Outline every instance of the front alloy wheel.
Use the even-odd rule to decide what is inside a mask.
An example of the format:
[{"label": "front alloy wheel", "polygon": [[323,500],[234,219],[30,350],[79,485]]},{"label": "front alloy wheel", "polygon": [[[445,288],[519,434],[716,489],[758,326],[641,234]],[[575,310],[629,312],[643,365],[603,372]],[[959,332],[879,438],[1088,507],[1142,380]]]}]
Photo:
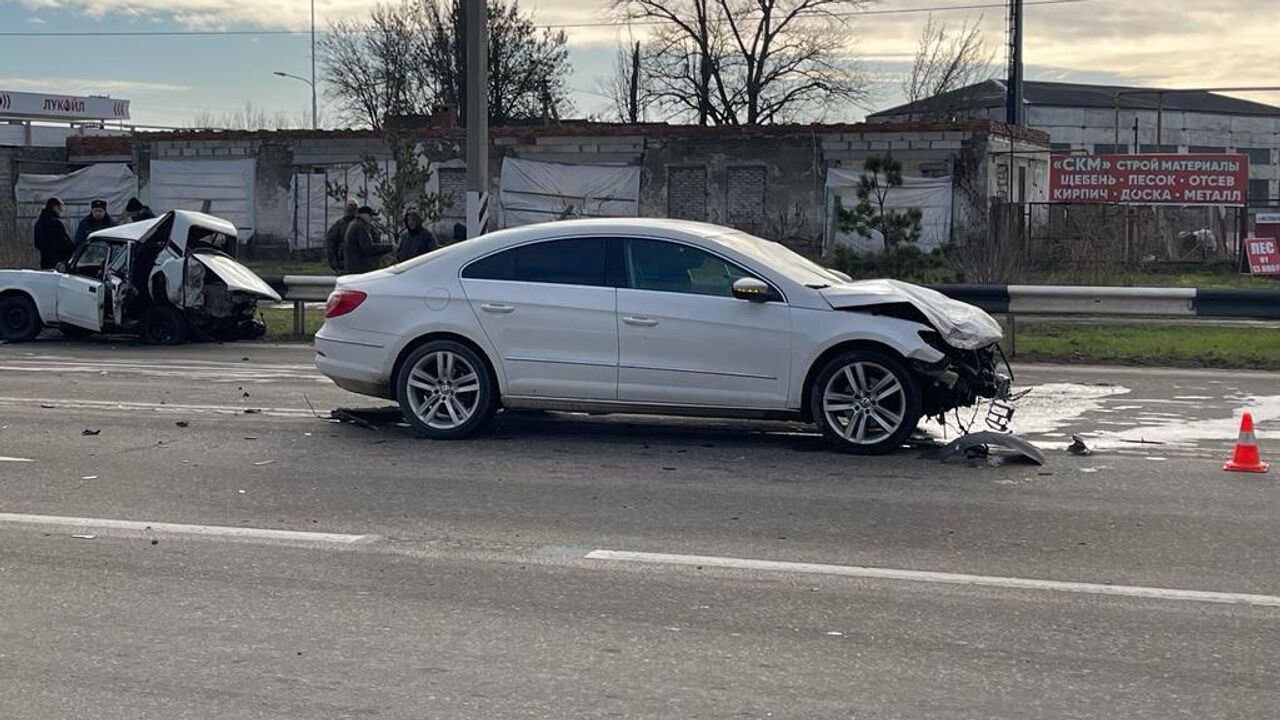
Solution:
[{"label": "front alloy wheel", "polygon": [[814,416],[825,436],[838,450],[857,454],[883,454],[899,447],[916,427],[921,415],[920,393],[914,378],[897,359],[877,351],[855,350],[836,357],[825,366],[813,386],[811,400]]},{"label": "front alloy wheel", "polygon": [[414,351],[402,365],[398,379],[398,395],[403,415],[408,423],[422,434],[432,439],[453,439],[465,437],[477,431],[493,415],[495,390],[485,361],[467,346],[451,341],[438,341],[429,343]]}]

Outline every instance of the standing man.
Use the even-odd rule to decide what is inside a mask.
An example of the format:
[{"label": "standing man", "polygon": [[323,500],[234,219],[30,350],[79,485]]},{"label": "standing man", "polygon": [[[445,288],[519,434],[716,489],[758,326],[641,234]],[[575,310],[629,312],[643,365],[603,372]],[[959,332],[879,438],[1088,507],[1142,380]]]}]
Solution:
[{"label": "standing man", "polygon": [[96,199],[91,202],[91,214],[82,219],[78,225],[74,239],[74,244],[77,249],[85,242],[90,234],[99,230],[114,227],[116,223],[107,212],[107,204],[104,200]]},{"label": "standing man", "polygon": [[326,233],[325,238],[326,256],[330,267],[336,275],[342,275],[345,271],[344,253],[346,232],[348,227],[355,218],[357,213],[358,205],[354,199],[348,199],[345,204],[344,215],[335,222]]},{"label": "standing man", "polygon": [[34,226],[34,245],[40,253],[41,269],[47,270],[52,269],[60,262],[69,261],[76,249],[61,219],[64,204],[58,197],[50,197],[47,201]]},{"label": "standing man", "polygon": [[415,209],[410,209],[405,212],[404,221],[405,230],[401,233],[395,253],[396,262],[402,262],[437,249],[439,246],[431,232],[424,227],[420,213]]},{"label": "standing man", "polygon": [[127,202],[126,211],[131,223],[143,220],[153,219],[156,217],[149,206],[143,205],[137,197],[133,197]]},{"label": "standing man", "polygon": [[373,219],[378,213],[367,205],[358,208],[356,218],[349,223],[345,235],[345,273],[350,274],[358,274],[380,269],[383,265],[383,257],[393,249],[391,245],[381,243],[377,230],[373,225]]}]

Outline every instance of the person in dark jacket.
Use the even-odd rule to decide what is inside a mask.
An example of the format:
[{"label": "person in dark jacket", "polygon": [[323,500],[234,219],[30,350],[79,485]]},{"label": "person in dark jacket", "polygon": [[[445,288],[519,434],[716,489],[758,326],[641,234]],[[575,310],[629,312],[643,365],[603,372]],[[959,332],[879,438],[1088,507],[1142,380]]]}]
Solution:
[{"label": "person in dark jacket", "polygon": [[78,225],[74,239],[74,244],[77,249],[84,244],[90,233],[117,225],[107,212],[107,203],[103,200],[92,200],[90,214],[82,219]]},{"label": "person in dark jacket", "polygon": [[76,249],[61,218],[64,203],[56,197],[50,197],[47,201],[34,226],[34,244],[40,254],[41,269],[53,269],[60,262],[69,261]]},{"label": "person in dark jacket", "polygon": [[356,218],[351,221],[347,228],[344,240],[345,274],[358,274],[380,269],[384,264],[384,257],[394,249],[391,245],[382,243],[377,230],[373,224],[373,219],[378,213],[368,206],[363,206],[358,209]]},{"label": "person in dark jacket", "polygon": [[346,230],[356,216],[358,208],[357,201],[348,198],[345,207],[344,215],[335,222],[325,234],[325,243],[327,260],[330,267],[336,275],[343,275],[345,266],[344,255]]},{"label": "person in dark jacket", "polygon": [[126,211],[131,223],[155,218],[156,216],[152,211],[150,207],[142,204],[137,197],[133,197],[127,202]]},{"label": "person in dark jacket", "polygon": [[405,230],[401,232],[395,254],[396,262],[402,262],[437,249],[439,245],[431,232],[424,227],[420,213],[414,209],[410,209],[405,212],[404,219]]}]

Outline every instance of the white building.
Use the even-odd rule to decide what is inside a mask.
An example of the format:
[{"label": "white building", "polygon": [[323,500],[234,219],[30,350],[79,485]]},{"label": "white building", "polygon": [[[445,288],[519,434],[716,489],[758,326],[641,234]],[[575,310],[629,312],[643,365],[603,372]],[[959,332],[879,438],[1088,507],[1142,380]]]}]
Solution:
[{"label": "white building", "polygon": [[[1237,153],[1249,156],[1250,170],[1249,196],[1251,206],[1280,205],[1280,108],[1209,92],[1029,81],[1024,84],[1026,125],[1049,133],[1052,150],[1097,153]],[[1005,116],[1005,82],[992,80],[869,115],[868,122],[896,122],[972,118],[1003,120]]]}]

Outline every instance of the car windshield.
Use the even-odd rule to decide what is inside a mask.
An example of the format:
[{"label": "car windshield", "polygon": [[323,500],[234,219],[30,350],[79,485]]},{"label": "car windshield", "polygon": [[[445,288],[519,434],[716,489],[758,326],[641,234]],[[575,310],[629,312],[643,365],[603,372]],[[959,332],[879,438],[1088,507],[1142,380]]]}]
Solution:
[{"label": "car windshield", "polygon": [[842,283],[843,279],[837,275],[779,243],[767,240],[739,231],[731,231],[715,238],[716,241],[753,258],[765,265],[784,274],[788,279],[805,286],[819,288]]}]

